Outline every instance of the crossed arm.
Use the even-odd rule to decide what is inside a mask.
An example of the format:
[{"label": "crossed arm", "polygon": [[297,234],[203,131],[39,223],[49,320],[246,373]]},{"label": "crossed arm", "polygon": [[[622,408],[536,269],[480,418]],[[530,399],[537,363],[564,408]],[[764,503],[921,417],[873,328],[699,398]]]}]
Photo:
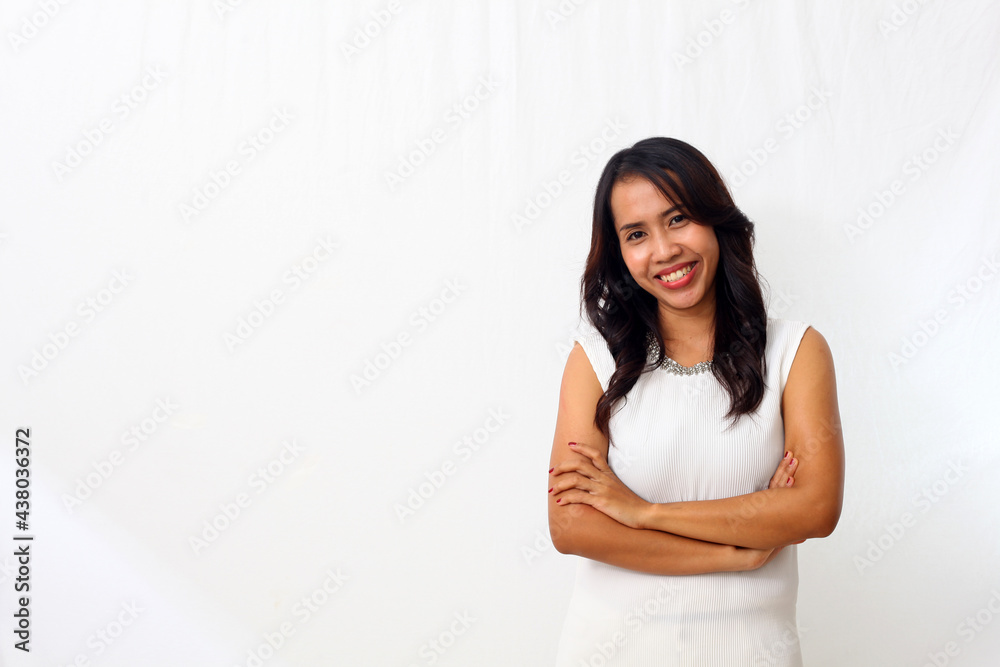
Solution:
[{"label": "crossed arm", "polygon": [[582,349],[575,345],[568,361],[560,394],[559,414],[551,459],[549,513],[550,533],[557,550],[644,572],[677,574],[754,569],[771,560],[783,546],[831,534],[839,519],[842,501],[844,458],[832,356],[824,338],[811,327],[804,335],[790,371],[782,399],[787,456],[779,466],[767,490],[719,500],[658,504],[645,502],[620,482],[606,463],[607,441],[593,424],[593,414],[602,389]]}]

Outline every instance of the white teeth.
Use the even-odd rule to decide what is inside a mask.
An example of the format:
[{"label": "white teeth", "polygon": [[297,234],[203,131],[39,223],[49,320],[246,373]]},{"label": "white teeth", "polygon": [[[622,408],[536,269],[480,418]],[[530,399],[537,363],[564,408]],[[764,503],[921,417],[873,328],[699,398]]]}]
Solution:
[{"label": "white teeth", "polygon": [[682,269],[667,275],[658,277],[661,281],[668,282],[673,282],[681,278],[691,271],[695,263],[693,263]]}]

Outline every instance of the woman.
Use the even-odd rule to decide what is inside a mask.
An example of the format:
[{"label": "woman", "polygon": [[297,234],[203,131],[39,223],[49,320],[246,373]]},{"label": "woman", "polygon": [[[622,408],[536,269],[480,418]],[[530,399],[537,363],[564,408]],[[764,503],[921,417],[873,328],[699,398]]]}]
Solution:
[{"label": "woman", "polygon": [[591,247],[582,283],[583,303],[597,331],[577,337],[563,376],[551,462],[548,506],[551,537],[558,552],[582,556],[556,662],[561,667],[628,665],[801,666],[796,614],[797,577],[796,543],[831,534],[840,518],[844,460],[833,360],[825,339],[806,323],[767,317],[753,254],[753,223],[738,209],[716,169],[698,149],[676,139],[649,138],[615,154],[604,169],[596,190]]}]

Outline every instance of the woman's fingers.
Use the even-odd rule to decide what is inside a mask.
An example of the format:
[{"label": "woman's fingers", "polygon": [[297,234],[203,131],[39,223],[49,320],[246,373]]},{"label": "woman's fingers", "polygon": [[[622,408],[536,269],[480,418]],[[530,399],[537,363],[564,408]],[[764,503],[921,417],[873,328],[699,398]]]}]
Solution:
[{"label": "woman's fingers", "polygon": [[555,497],[561,493],[570,489],[579,489],[588,492],[594,491],[597,485],[596,481],[584,475],[573,472],[566,472],[559,476],[556,480],[551,483],[551,487],[549,493]]},{"label": "woman's fingers", "polygon": [[786,488],[792,486],[794,482],[794,475],[798,465],[798,461],[791,452],[786,452],[785,456],[780,463],[769,484],[769,489],[780,488]]},{"label": "woman's fingers", "polygon": [[601,472],[591,461],[583,458],[574,458],[557,463],[548,473],[553,477],[557,477],[560,475],[571,472],[575,472],[595,480]]},{"label": "woman's fingers", "polygon": [[597,496],[586,489],[582,487],[570,487],[561,491],[555,490],[550,493],[555,497],[557,504],[565,505],[574,503],[594,505],[597,500]]},{"label": "woman's fingers", "polygon": [[785,481],[785,487],[791,487],[794,482],[794,476],[797,470],[798,463],[798,459],[794,458],[790,456],[790,460],[786,471],[788,476]]},{"label": "woman's fingers", "polygon": [[793,459],[791,452],[786,451],[785,455],[779,464],[769,483],[768,489],[778,488],[785,485],[785,483],[790,475],[788,474],[790,461]]},{"label": "woman's fingers", "polygon": [[561,504],[569,502],[582,502],[579,492],[589,495],[595,490],[601,472],[589,455],[598,453],[591,451],[586,445],[581,445],[578,451],[581,455],[561,462],[552,467],[549,471],[551,485],[548,493],[554,497]]},{"label": "woman's fingers", "polygon": [[584,456],[593,463],[594,466],[601,470],[610,469],[603,454],[593,447],[582,443],[571,442],[567,444],[571,449]]}]

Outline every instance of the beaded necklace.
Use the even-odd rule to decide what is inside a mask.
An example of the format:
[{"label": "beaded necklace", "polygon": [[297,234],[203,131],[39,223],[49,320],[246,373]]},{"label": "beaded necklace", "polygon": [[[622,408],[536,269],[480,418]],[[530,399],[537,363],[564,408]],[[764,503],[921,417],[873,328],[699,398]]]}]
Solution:
[{"label": "beaded necklace", "polygon": [[[684,366],[665,355],[660,367],[675,375],[682,375],[689,376],[711,371],[713,364],[711,360],[700,362],[692,366]],[[647,335],[647,349],[650,356],[655,357],[658,351],[658,347],[655,338],[651,331]]]}]

